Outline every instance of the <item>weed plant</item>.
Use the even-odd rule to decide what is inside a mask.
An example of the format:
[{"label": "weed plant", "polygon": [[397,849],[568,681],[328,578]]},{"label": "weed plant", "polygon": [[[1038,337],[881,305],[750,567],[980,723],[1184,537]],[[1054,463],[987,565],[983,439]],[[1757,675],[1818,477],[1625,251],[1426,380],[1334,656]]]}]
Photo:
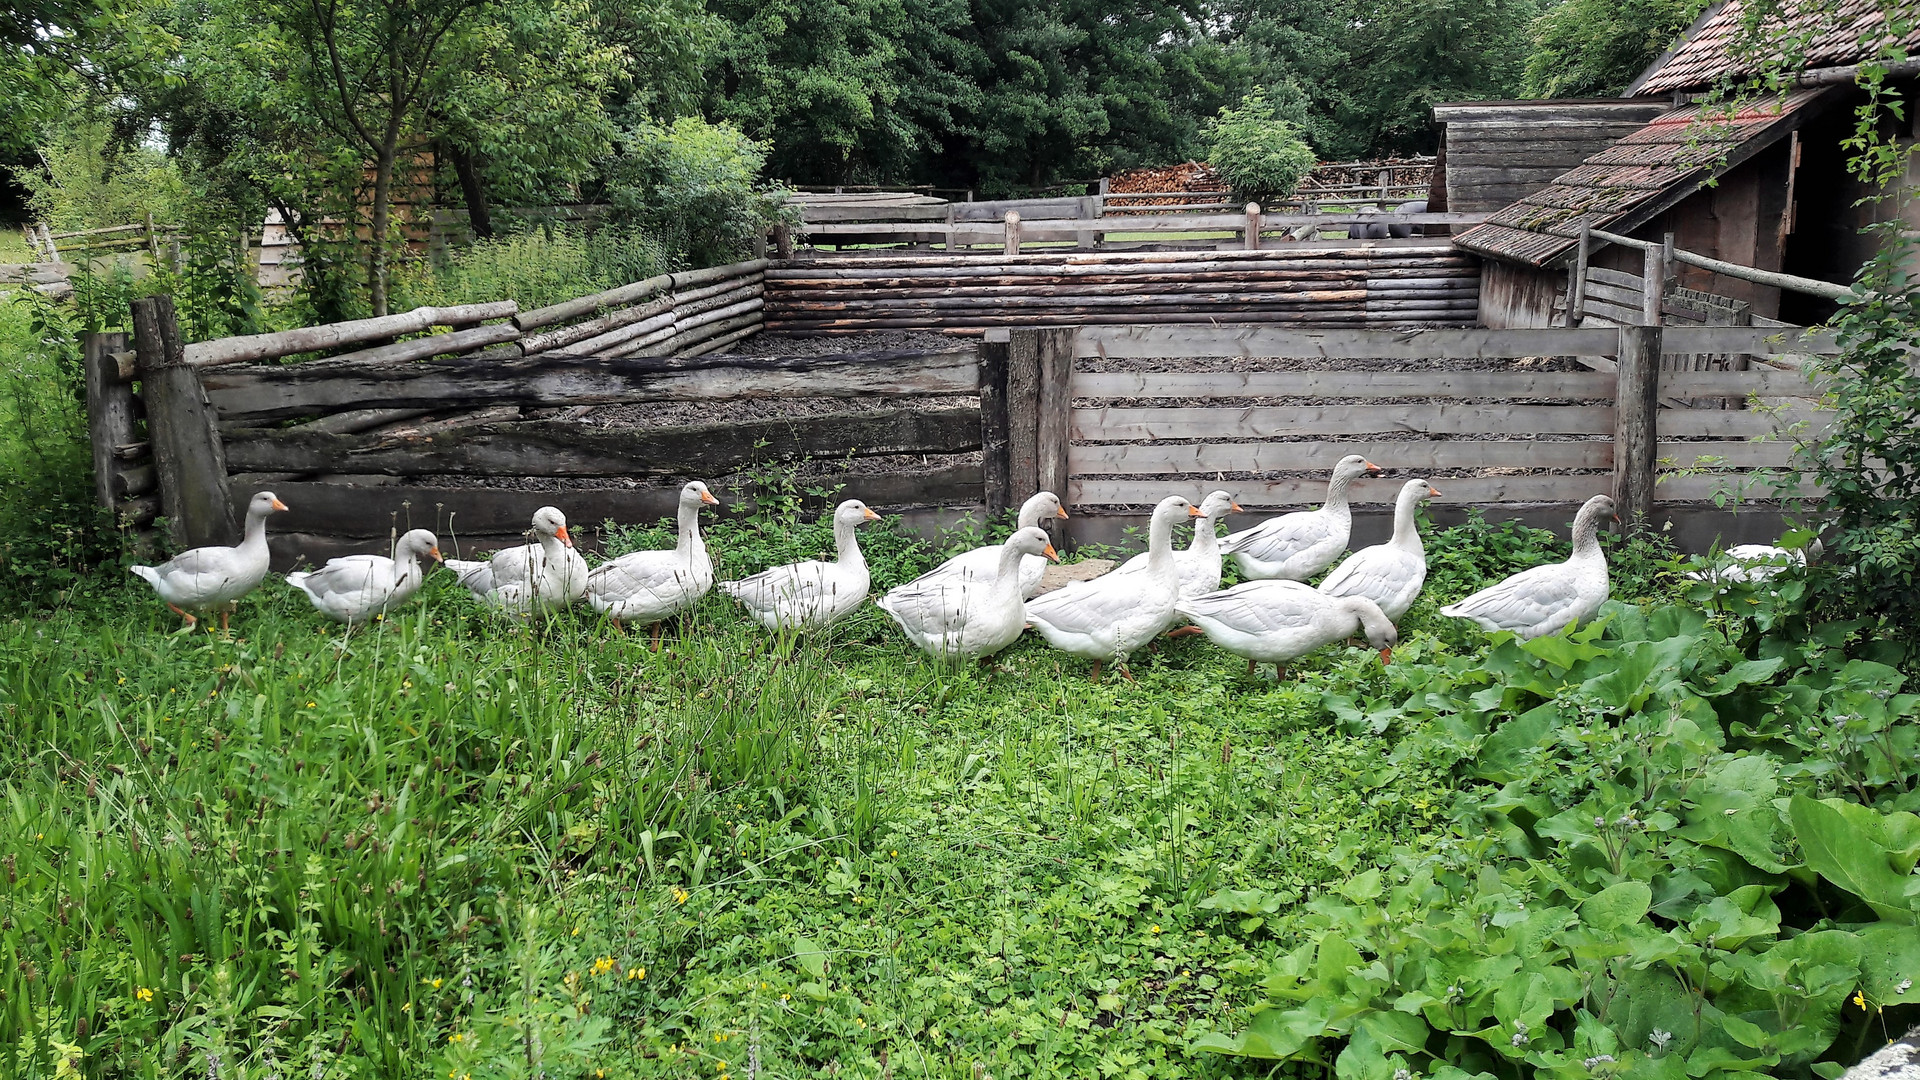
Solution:
[{"label": "weed plant", "polygon": [[[1806,813],[1857,819],[1859,852],[1910,844],[1899,810],[1913,799],[1912,699],[1891,669],[1755,634],[1748,616],[1616,606],[1593,632],[1516,647],[1418,608],[1391,667],[1363,648],[1323,650],[1274,684],[1199,640],[1164,642],[1133,664],[1138,684],[1085,682],[1084,666],[1027,640],[983,667],[936,669],[870,607],[819,636],[768,636],[716,594],[677,623],[660,653],[584,614],[516,624],[481,610],[439,573],[416,606],[348,635],[275,582],[243,601],[233,638],[186,631],[141,589],[105,584],[51,615],[0,624],[0,693],[7,828],[0,836],[0,1031],[9,1076],[837,1076],[1239,1076],[1237,1054],[1289,1058],[1297,1075],[1558,1073],[1607,1054],[1629,1074],[1722,1077],[1773,1057],[1775,1071],[1811,1076],[1904,1016],[1900,971],[1843,948],[1821,952],[1817,1008],[1791,1015],[1721,987],[1736,978],[1813,978],[1788,942],[1903,923],[1883,870],[1850,879],[1795,832]],[[792,486],[707,533],[725,575],[824,552],[831,540]],[[1449,590],[1551,556],[1523,532],[1474,524],[1434,538]],[[885,524],[861,531],[880,589],[919,572],[935,553]],[[1689,1007],[1724,1022],[1732,1042],[1670,1019]],[[1870,1009],[1834,1007],[1841,983],[1862,988]],[[1626,814],[1646,825],[1582,831],[1579,822]],[[614,541],[666,543],[664,524]],[[1507,1054],[1514,1019],[1532,1041]]]},{"label": "weed plant", "polygon": [[512,299],[526,310],[589,295],[675,269],[667,252],[651,236],[633,229],[603,228],[592,232],[548,226],[475,242],[438,265],[418,260],[395,277],[395,311],[423,305],[451,305]]}]

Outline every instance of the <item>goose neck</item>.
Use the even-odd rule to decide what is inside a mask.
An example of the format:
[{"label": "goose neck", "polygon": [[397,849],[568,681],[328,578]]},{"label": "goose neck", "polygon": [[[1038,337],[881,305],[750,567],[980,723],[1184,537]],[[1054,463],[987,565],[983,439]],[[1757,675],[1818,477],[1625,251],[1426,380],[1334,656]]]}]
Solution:
[{"label": "goose neck", "polygon": [[1150,523],[1147,569],[1152,574],[1168,574],[1174,572],[1172,537],[1174,517],[1171,513],[1155,513]]},{"label": "goose neck", "polygon": [[266,548],[266,519],[269,512],[250,512],[247,517],[241,547],[251,550]]},{"label": "goose neck", "polygon": [[1572,532],[1573,556],[1577,559],[1603,558],[1598,538],[1599,513],[1583,509],[1575,521]]},{"label": "goose neck", "polygon": [[838,562],[845,566],[864,565],[864,557],[859,547],[856,534],[857,524],[851,520],[836,519],[834,525],[834,535]]},{"label": "goose neck", "polygon": [[696,499],[683,499],[678,507],[677,528],[677,547],[682,554],[687,554],[700,547],[701,541],[699,533],[699,515],[702,504]]},{"label": "goose neck", "polygon": [[1194,534],[1188,551],[1201,556],[1213,555],[1217,552],[1219,539],[1216,531],[1214,519],[1209,517],[1194,518]]},{"label": "goose neck", "polygon": [[1396,504],[1393,532],[1390,543],[1397,548],[1419,549],[1421,545],[1417,524],[1418,507],[1423,494],[1423,490],[1411,488],[1402,492]]},{"label": "goose neck", "polygon": [[1002,545],[996,572],[996,581],[1003,584],[1010,582],[1017,586],[1025,554],[1010,544]]}]

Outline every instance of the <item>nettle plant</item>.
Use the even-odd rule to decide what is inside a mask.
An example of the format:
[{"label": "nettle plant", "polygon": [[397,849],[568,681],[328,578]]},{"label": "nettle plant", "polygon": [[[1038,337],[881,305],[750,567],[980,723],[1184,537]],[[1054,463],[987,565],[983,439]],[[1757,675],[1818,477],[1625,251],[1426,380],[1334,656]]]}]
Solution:
[{"label": "nettle plant", "polygon": [[1238,1035],[1202,1037],[1198,1048],[1232,1055],[1328,1064],[1342,1080],[1524,1076],[1706,1078],[1753,1074],[1835,1077],[1867,1048],[1920,1015],[1920,875],[1920,758],[1916,738],[1920,701],[1894,666],[1843,656],[1844,626],[1789,644],[1773,638],[1755,659],[1721,632],[1727,619],[1673,606],[1650,613],[1612,603],[1601,621],[1569,637],[1499,641],[1483,656],[1393,667],[1390,688],[1376,697],[1327,696],[1326,707],[1351,729],[1387,732],[1392,763],[1452,759],[1458,790],[1446,835],[1406,848],[1307,904],[1285,925],[1303,941],[1265,972],[1265,998]]}]

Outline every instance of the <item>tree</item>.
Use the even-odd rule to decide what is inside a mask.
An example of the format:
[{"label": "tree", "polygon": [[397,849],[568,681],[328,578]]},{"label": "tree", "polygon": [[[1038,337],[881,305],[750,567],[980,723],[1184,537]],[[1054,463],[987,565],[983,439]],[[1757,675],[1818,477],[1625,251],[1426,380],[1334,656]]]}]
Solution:
[{"label": "tree", "polygon": [[1530,31],[1533,47],[1525,67],[1523,93],[1529,97],[1616,96],[1696,18],[1709,0],[1562,0],[1535,19]]},{"label": "tree", "polygon": [[1262,201],[1291,194],[1316,163],[1314,152],[1300,137],[1296,124],[1284,118],[1263,89],[1250,93],[1236,108],[1223,108],[1208,126],[1209,162],[1237,192]]}]

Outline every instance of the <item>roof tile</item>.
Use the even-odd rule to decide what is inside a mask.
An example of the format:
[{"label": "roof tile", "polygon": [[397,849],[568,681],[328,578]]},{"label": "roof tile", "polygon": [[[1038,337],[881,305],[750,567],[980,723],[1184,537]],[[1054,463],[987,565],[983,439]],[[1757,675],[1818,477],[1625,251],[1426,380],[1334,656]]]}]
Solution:
[{"label": "roof tile", "polygon": [[[1730,0],[1705,17],[1679,45],[1630,92],[1637,96],[1663,94],[1676,90],[1699,90],[1727,76],[1758,74],[1767,53],[1805,54],[1792,65],[1802,70],[1858,63],[1873,57],[1885,44],[1896,44],[1910,50],[1920,45],[1920,23],[1897,42],[1890,42],[1881,0],[1786,0],[1755,27],[1748,27],[1744,0]],[[1903,6],[1912,0],[1893,0]]]}]

